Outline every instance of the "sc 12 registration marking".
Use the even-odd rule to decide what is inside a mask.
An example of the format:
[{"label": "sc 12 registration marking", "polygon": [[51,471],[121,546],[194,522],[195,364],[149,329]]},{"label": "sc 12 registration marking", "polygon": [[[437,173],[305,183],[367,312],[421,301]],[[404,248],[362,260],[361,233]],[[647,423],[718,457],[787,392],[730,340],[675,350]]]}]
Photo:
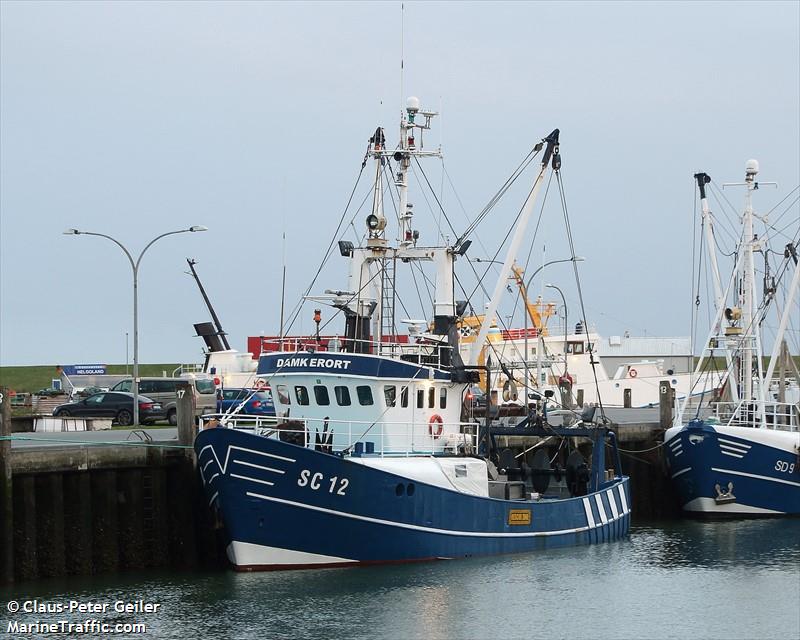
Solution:
[{"label": "sc 12 registration marking", "polygon": [[[297,482],[298,486],[303,487],[307,486],[316,491],[324,488],[323,483],[327,481],[323,473],[317,472],[312,473],[308,468],[301,471]],[[346,495],[346,490],[349,485],[349,479],[333,476],[327,479],[328,486],[327,487],[329,493],[342,496]]]}]

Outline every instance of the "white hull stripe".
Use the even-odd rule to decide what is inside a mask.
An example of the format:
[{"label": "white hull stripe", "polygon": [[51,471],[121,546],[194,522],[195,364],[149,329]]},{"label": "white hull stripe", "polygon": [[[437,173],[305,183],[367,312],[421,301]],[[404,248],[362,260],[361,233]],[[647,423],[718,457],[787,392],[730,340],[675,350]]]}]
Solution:
[{"label": "white hull stripe", "polygon": [[730,452],[725,450],[721,450],[721,454],[726,455],[737,458],[737,459],[741,459],[745,456],[743,454]]},{"label": "white hull stripe", "polygon": [[587,521],[589,528],[595,528],[596,525],[591,506],[589,499],[585,496],[582,500],[587,517]]},{"label": "white hull stripe", "polygon": [[606,491],[606,492],[611,510],[613,516],[612,520],[618,519],[619,513],[614,495],[613,488]]},{"label": "white hull stripe", "polygon": [[253,478],[236,474],[230,473],[230,477],[235,478],[242,480],[254,482],[262,484],[269,486],[274,486],[274,483],[269,481]]},{"label": "white hull stripe", "polygon": [[721,446],[726,445],[732,448],[736,448],[748,450],[753,446],[740,442],[725,439],[721,437],[718,437],[718,440],[721,444]]},{"label": "white hull stripe", "polygon": [[217,492],[215,492],[209,501],[208,505],[211,506],[218,496],[219,494],[218,490]]},{"label": "white hull stripe", "polygon": [[239,460],[233,460],[232,462],[235,464],[243,465],[245,466],[279,474],[285,474],[285,470],[276,469]]},{"label": "white hull stripe", "polygon": [[245,492],[248,496],[292,506],[352,519],[400,528],[431,533],[455,536],[490,538],[511,538],[540,537],[575,533],[588,530],[588,526],[553,531],[512,533],[504,532],[482,532],[451,530],[428,527],[364,516],[325,508],[284,499],[250,492]]},{"label": "white hull stripe", "polygon": [[730,445],[720,444],[720,449],[723,451],[728,451],[738,453],[744,455],[748,453],[749,449],[731,446]]},{"label": "white hull stripe", "polygon": [[286,457],[245,448],[229,444],[225,457],[224,463],[220,463],[215,450],[211,444],[204,446],[198,454],[198,459],[209,448],[222,473],[225,473],[228,463],[231,451],[235,450],[280,460],[291,463],[297,462],[295,461],[297,460]]},{"label": "white hull stripe", "polygon": [[608,524],[608,518],[605,511],[602,501],[601,494],[595,494],[595,499],[602,524]]},{"label": "white hull stripe", "polygon": [[622,507],[622,514],[625,515],[629,513],[629,510],[625,493],[624,485],[618,485],[618,490],[620,499],[620,503]]},{"label": "white hull stripe", "polygon": [[729,473],[735,475],[757,479],[779,483],[800,487],[800,482],[796,482],[780,479],[759,475],[725,469],[715,468],[712,467],[710,470],[723,473]]},{"label": "white hull stripe", "polygon": [[687,467],[671,475],[671,479],[673,479],[691,470],[691,467]]}]

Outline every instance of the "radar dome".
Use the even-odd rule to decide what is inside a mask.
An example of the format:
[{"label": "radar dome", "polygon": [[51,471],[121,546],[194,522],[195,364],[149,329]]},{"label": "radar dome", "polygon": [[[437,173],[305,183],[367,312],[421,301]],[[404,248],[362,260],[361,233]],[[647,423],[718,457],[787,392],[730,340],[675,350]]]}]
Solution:
[{"label": "radar dome", "polygon": [[759,171],[759,166],[758,161],[754,159],[749,159],[746,164],[746,173],[749,175],[756,175]]},{"label": "radar dome", "polygon": [[412,96],[407,99],[407,111],[414,113],[418,112],[420,108],[420,100],[416,97]]}]

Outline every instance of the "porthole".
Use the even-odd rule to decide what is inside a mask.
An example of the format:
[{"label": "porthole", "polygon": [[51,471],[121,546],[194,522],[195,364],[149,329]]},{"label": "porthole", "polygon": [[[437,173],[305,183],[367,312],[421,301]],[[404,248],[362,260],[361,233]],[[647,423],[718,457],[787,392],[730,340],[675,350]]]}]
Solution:
[{"label": "porthole", "polygon": [[407,495],[409,496],[413,496],[415,491],[415,486],[412,482],[407,485]]},{"label": "porthole", "polygon": [[403,495],[405,492],[405,488],[403,484],[399,482],[396,486],[396,494],[398,497]]}]

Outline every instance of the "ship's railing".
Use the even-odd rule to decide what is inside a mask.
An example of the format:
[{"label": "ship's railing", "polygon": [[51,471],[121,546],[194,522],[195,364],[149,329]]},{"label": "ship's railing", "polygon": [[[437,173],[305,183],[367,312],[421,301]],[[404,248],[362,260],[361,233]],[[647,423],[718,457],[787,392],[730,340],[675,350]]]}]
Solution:
[{"label": "ship's railing", "polygon": [[449,366],[451,361],[452,347],[446,343],[425,341],[413,342],[406,335],[392,335],[368,340],[337,337],[321,337],[317,339],[313,336],[306,338],[295,337],[269,340],[270,349],[261,354],[278,352],[295,351],[371,354],[394,358],[417,364],[439,368]]},{"label": "ship's railing", "polygon": [[446,451],[468,453],[475,452],[478,425],[474,422],[445,423],[432,425],[428,423],[349,421],[312,418],[293,419],[253,416],[228,416],[217,414],[201,417],[200,428],[229,428],[252,432],[265,437],[274,438],[297,445],[332,453],[342,453],[352,455],[375,455],[381,457],[394,457],[441,454]]},{"label": "ship's railing", "polygon": [[[737,403],[731,402],[719,402],[711,403],[714,414],[723,426],[739,426],[758,427],[762,426],[762,404],[743,400]],[[796,404],[768,401],[763,404],[763,415],[766,419],[765,427],[779,430],[796,431],[800,428],[800,413]]]},{"label": "ship's railing", "polygon": [[202,373],[204,370],[203,365],[199,364],[182,364],[172,371],[172,377],[180,377],[185,374],[194,373]]}]

